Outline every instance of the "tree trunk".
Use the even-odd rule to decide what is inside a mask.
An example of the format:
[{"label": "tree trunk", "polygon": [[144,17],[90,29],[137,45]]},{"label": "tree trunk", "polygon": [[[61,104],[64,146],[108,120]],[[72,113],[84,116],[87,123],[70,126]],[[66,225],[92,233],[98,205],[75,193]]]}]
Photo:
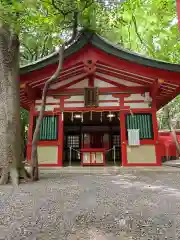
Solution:
[{"label": "tree trunk", "polygon": [[41,102],[41,107],[39,115],[37,121],[34,133],[33,135],[32,146],[31,158],[32,170],[31,177],[32,175],[32,180],[37,181],[39,178],[38,160],[37,151],[37,145],[40,129],[41,124],[43,117],[45,109],[46,103],[47,92],[50,85],[53,81],[57,79],[62,68],[63,60],[64,49],[64,45],[63,44],[60,48],[59,55],[59,62],[58,67],[56,71],[47,82],[46,82],[44,87],[43,90]]},{"label": "tree trunk", "polygon": [[40,131],[41,122],[42,122],[46,104],[46,100],[47,94],[48,89],[52,82],[56,80],[58,77],[62,69],[63,62],[64,56],[64,52],[65,46],[67,46],[69,45],[76,39],[77,35],[77,29],[78,23],[77,25],[78,14],[79,13],[75,12],[74,13],[73,31],[72,36],[69,41],[65,42],[60,48],[59,53],[59,60],[57,69],[53,75],[47,80],[43,89],[42,97],[41,102],[41,107],[38,118],[36,124],[35,130],[33,136],[32,144],[31,159],[31,163],[32,167],[31,174],[32,180],[36,180],[35,181],[39,179],[38,159],[37,148],[37,144]]},{"label": "tree trunk", "polygon": [[17,35],[10,31],[8,27],[2,24],[0,27],[0,147],[0,156],[1,154],[0,163],[1,173],[0,184],[6,184],[8,181],[10,175],[13,184],[16,185],[19,183],[19,171],[23,172],[22,156],[21,135],[20,107],[19,90],[19,40]]}]

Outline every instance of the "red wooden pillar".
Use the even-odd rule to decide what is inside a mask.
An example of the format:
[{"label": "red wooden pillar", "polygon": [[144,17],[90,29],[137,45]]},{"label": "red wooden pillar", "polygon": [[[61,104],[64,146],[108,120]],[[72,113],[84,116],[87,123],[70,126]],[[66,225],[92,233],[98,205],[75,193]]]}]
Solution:
[{"label": "red wooden pillar", "polygon": [[178,20],[178,24],[179,30],[180,32],[180,0],[176,0],[177,14]]},{"label": "red wooden pillar", "polygon": [[64,114],[62,111],[59,115],[58,128],[58,166],[63,166],[63,157],[64,141]]},{"label": "red wooden pillar", "polygon": [[152,113],[153,127],[154,136],[154,140],[156,155],[156,163],[159,167],[161,164],[161,156],[160,149],[161,147],[159,142],[158,127],[156,112],[156,109],[153,109]]},{"label": "red wooden pillar", "polygon": [[60,112],[58,122],[58,166],[63,166],[63,158],[64,142],[64,115],[63,111],[64,107],[64,97],[61,97],[60,100]]},{"label": "red wooden pillar", "polygon": [[31,158],[32,140],[33,136],[33,130],[34,114],[34,108],[35,110],[34,106],[35,106],[33,102],[32,103],[30,107],[29,118],[28,136],[27,143],[27,160],[30,160]]},{"label": "red wooden pillar", "polygon": [[94,75],[92,74],[91,73],[88,77],[88,86],[90,87],[94,87]]},{"label": "red wooden pillar", "polygon": [[125,118],[125,112],[121,111],[120,112],[120,130],[121,150],[122,166],[126,166],[127,164],[127,154],[126,133]]}]

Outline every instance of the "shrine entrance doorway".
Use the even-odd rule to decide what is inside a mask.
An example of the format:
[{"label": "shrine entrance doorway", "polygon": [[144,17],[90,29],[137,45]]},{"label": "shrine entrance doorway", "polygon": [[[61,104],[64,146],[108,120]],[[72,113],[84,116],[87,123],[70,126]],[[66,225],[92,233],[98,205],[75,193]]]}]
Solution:
[{"label": "shrine entrance doorway", "polygon": [[84,113],[83,116],[79,113],[64,113],[64,149],[63,166],[75,166],[79,165],[86,166],[96,166],[115,165],[120,166],[121,162],[120,123],[119,120],[118,113],[110,114],[113,116],[112,119],[108,119],[109,112],[95,112],[91,113]]}]

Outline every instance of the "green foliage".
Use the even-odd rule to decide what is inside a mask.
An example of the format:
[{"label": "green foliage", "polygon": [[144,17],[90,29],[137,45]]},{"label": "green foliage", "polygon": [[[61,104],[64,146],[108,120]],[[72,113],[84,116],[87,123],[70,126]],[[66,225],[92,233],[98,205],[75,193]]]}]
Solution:
[{"label": "green foliage", "polygon": [[[174,0],[126,0],[122,5],[120,1],[76,0],[23,0],[19,1],[15,0],[2,0],[0,5],[1,21],[7,22],[20,31],[20,37],[22,45],[22,63],[30,62],[51,53],[57,45],[61,43],[72,28],[73,12],[76,11],[80,14],[78,21],[80,27],[87,28],[97,32],[111,41],[128,49],[142,54],[148,56],[166,61],[179,63],[180,46],[178,36],[178,31],[176,19],[176,5]],[[32,53],[24,46],[28,46]],[[44,47],[46,48],[44,52]]]},{"label": "green foliage", "polygon": [[[175,123],[173,123],[176,128],[176,129],[180,129],[180,95],[179,95],[168,104],[170,112],[170,116],[172,120]],[[168,125],[167,121],[164,117],[165,113],[164,115],[163,107],[162,109],[158,111],[157,116],[158,121],[159,125],[159,129],[168,129]]]},{"label": "green foliage", "polygon": [[21,124],[24,135],[25,142],[27,139],[27,133],[29,120],[29,116],[28,111],[22,108],[21,109]]},{"label": "green foliage", "polygon": [[[21,65],[27,64],[37,60],[53,52],[69,35],[72,29],[73,13],[75,11],[79,12],[78,19],[79,27],[89,29],[98,33],[102,36],[108,39],[115,44],[119,44],[123,48],[157,59],[173,63],[180,63],[180,51],[179,36],[177,24],[176,1],[172,0],[127,0],[122,4],[117,0],[65,0],[23,0],[19,1],[15,0],[1,0],[0,9],[0,23],[7,23],[19,34],[21,45]],[[170,106],[173,118],[178,118],[179,106],[180,97],[178,97],[170,103]],[[158,113],[161,128],[166,127],[163,118],[163,110]]]}]

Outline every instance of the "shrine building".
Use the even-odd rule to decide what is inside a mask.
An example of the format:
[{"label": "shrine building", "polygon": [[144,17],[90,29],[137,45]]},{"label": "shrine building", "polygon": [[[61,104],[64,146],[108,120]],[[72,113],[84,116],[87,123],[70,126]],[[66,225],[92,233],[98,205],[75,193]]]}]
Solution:
[{"label": "shrine building", "polygon": [[[144,57],[121,48],[110,43],[95,33],[84,31],[73,44],[66,49],[63,65],[63,69],[57,80],[53,82],[49,89],[46,104],[45,114],[42,122],[38,144],[38,158],[41,166],[53,167],[57,167],[73,165],[82,166],[93,165],[106,166],[110,165],[125,166],[161,166],[161,147],[159,142],[158,127],[156,115],[157,110],[169,102],[180,93],[180,66]],[[30,112],[27,148],[27,160],[31,158],[32,137],[37,117],[40,109],[42,90],[45,83],[56,70],[58,63],[58,53],[53,54],[21,68],[20,73],[20,96],[21,106]]]}]

